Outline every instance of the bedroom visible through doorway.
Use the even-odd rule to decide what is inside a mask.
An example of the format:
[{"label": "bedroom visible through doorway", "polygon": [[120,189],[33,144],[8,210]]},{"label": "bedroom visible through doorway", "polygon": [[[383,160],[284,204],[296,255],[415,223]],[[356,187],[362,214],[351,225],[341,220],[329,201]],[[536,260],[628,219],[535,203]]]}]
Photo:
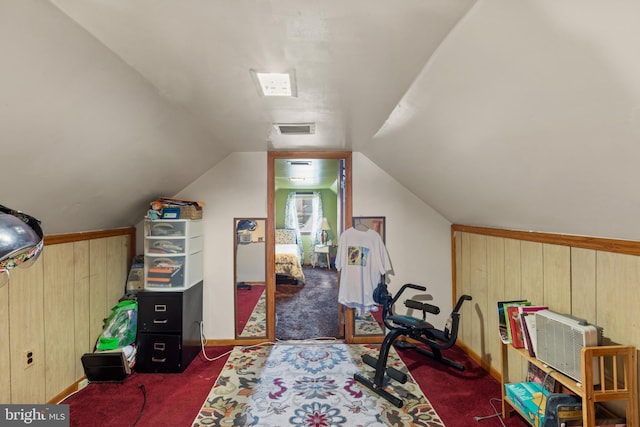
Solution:
[{"label": "bedroom visible through doorway", "polygon": [[339,237],[351,215],[350,176],[351,153],[281,153],[271,152],[269,156],[269,226],[274,238],[268,252],[267,269],[269,295],[273,300],[272,328],[274,338],[288,340],[318,338],[344,338],[344,326],[340,325],[337,299],[338,287],[338,276],[333,263]]}]

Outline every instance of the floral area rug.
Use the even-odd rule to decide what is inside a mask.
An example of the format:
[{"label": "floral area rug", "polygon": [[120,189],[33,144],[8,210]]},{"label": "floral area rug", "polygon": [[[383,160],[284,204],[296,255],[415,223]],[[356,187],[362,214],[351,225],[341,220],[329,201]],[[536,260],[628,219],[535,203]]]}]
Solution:
[{"label": "floral area rug", "polygon": [[355,316],[355,335],[384,335],[384,331],[380,325],[371,313],[363,313],[363,314]]},{"label": "floral area rug", "polygon": [[254,309],[240,335],[240,337],[262,337],[267,335],[266,326],[266,292],[263,292],[259,298]]},{"label": "floral area rug", "polygon": [[[413,426],[443,427],[444,425],[410,374],[407,382],[403,385],[392,380],[387,389],[404,400],[403,408],[398,408],[370,391],[353,379],[353,373],[360,371],[372,379],[375,370],[363,364],[361,356],[366,353],[377,356],[378,350],[377,345],[351,345],[325,342],[308,344],[278,344],[274,346],[263,346],[246,349],[237,346],[232,352],[224,368],[194,421],[192,426],[250,426],[273,427],[284,426],[317,427],[342,426],[346,427]],[[392,348],[389,356],[388,365],[407,373],[407,368]]]}]

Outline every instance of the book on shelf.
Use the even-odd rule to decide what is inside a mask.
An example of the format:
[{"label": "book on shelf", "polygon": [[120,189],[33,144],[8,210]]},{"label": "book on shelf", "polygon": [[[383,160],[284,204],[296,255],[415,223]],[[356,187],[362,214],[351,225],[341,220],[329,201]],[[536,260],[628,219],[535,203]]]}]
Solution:
[{"label": "book on shelf", "polygon": [[159,277],[154,277],[150,276],[146,278],[148,283],[152,283],[160,285],[163,284],[167,284],[171,283],[171,278]]},{"label": "book on shelf", "polygon": [[529,360],[527,368],[526,382],[530,382],[535,383],[541,386],[548,393],[554,393],[559,391],[559,384],[557,384],[555,379],[549,375],[542,369]]},{"label": "book on shelf", "polygon": [[536,333],[536,321],[535,312],[549,308],[547,306],[539,305],[531,305],[529,306],[523,306],[519,308],[522,329],[525,337],[525,347],[531,357],[535,357],[537,348]]},{"label": "book on shelf", "polygon": [[150,267],[148,273],[148,277],[167,278],[171,278],[177,275],[181,272],[182,268],[181,266],[178,266],[174,268],[158,267]]},{"label": "book on shelf", "polygon": [[506,308],[506,315],[508,320],[509,334],[511,344],[515,348],[524,348],[524,338],[519,309],[520,305],[508,305]]},{"label": "book on shelf", "polygon": [[507,305],[514,304],[518,304],[527,303],[527,300],[512,300],[508,301],[497,301],[498,317],[499,331],[500,337],[502,342],[506,344],[510,343],[510,335],[508,327],[508,323],[505,309]]},{"label": "book on shelf", "polygon": [[532,315],[523,311],[520,315],[521,322],[522,332],[524,339],[524,347],[527,351],[530,357],[535,357],[535,354],[531,336],[526,321],[527,316]]},{"label": "book on shelf", "polygon": [[147,282],[150,283],[155,283],[160,284],[165,283],[170,284],[168,283],[179,284],[182,280],[182,278],[177,276],[175,277],[160,277],[148,276],[147,278]]}]

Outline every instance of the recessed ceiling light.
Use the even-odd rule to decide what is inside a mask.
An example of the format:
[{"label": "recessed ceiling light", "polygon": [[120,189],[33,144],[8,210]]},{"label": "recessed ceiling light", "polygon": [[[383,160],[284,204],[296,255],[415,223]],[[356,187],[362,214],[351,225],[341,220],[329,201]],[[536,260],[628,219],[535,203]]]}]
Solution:
[{"label": "recessed ceiling light", "polygon": [[290,177],[289,180],[293,182],[301,182],[306,180],[306,178],[304,177]]},{"label": "recessed ceiling light", "polygon": [[266,96],[272,96],[293,97],[297,96],[297,91],[295,75],[295,71],[291,70],[286,72],[267,72],[251,69],[250,72],[253,79],[261,95]]}]

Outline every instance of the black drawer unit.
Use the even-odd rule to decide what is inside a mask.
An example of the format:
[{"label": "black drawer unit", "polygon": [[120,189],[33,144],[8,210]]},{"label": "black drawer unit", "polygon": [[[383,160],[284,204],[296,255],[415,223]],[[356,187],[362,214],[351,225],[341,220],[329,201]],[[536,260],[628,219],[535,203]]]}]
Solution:
[{"label": "black drawer unit", "polygon": [[174,292],[160,291],[142,291],[137,294],[138,302],[138,315],[137,336],[138,352],[136,360],[135,370],[139,372],[182,372],[198,353],[201,349],[201,342],[200,323],[202,319],[202,280],[191,287],[184,290]]}]

